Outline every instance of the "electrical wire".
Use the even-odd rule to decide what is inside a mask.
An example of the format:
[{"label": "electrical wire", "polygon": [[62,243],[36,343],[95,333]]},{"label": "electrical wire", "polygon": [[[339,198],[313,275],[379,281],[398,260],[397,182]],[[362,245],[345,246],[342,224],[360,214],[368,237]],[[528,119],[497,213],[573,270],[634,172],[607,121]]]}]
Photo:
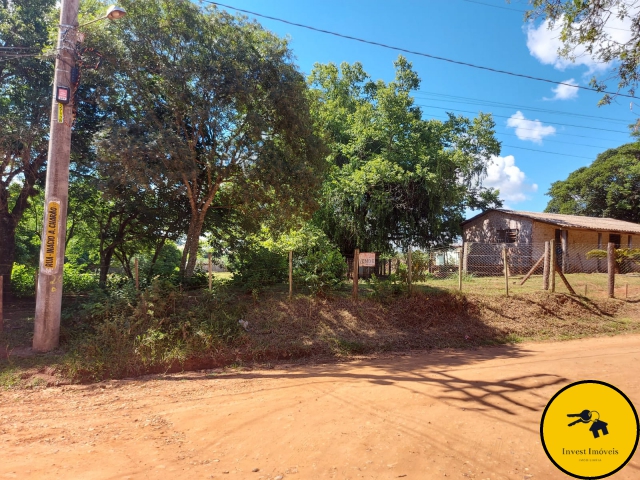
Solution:
[{"label": "electrical wire", "polygon": [[248,10],[231,6],[210,0],[203,0],[207,3],[263,18],[310,30],[342,38],[401,52],[468,67],[516,77],[558,85],[568,86],[587,91],[628,98],[637,98],[639,97],[618,92],[612,92],[579,85],[571,84],[514,72],[470,63],[407,49],[344,34],[286,20],[280,18],[262,14]]},{"label": "electrical wire", "polygon": [[[620,123],[628,125],[629,121],[608,117],[603,117],[559,110],[549,109],[509,103],[452,95],[435,92],[431,92],[419,90],[411,96],[436,101],[443,101],[473,105],[480,105],[501,108],[508,108],[525,109],[531,111],[556,115],[564,115],[615,123]],[[439,96],[444,100],[438,100]]]},{"label": "electrical wire", "polygon": [[504,6],[490,4],[474,0],[461,0],[468,3],[472,3],[489,7],[501,9],[516,13],[525,13],[528,11],[526,10],[522,10],[508,7]]},{"label": "electrical wire", "polygon": [[[546,123],[561,126],[566,126],[570,127],[601,131],[608,132],[616,133],[629,134],[629,132],[606,129],[598,127],[592,127],[569,124],[562,123],[556,122],[550,122],[537,119],[533,120],[527,119],[522,120],[531,122],[535,121],[546,122]],[[451,110],[450,108],[431,105],[427,105],[421,104],[416,103],[415,105],[426,108],[434,108],[442,110]],[[513,116],[498,115],[492,113],[491,115],[495,117],[501,118],[505,118],[509,119]],[[456,111],[459,112],[475,114],[477,112],[466,110],[461,110],[457,109]]]}]

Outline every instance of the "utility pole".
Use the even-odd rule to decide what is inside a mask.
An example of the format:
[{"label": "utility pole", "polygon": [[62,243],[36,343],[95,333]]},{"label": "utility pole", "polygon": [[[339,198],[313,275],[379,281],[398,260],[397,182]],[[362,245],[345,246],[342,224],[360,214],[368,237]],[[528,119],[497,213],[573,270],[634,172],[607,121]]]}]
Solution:
[{"label": "utility pole", "polygon": [[33,350],[41,352],[50,351],[58,346],[59,340],[67,215],[71,129],[73,118],[74,87],[71,82],[71,72],[75,65],[75,51],[78,20],[79,0],[62,0],[54,78],[49,147],[45,191],[45,203],[40,258],[40,273],[37,286],[37,297],[33,343]]}]

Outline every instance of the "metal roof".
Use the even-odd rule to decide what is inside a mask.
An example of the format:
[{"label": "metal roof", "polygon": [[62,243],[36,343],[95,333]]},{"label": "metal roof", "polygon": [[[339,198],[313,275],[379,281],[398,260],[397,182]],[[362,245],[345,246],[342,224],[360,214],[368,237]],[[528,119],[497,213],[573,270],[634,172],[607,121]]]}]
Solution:
[{"label": "metal roof", "polygon": [[528,218],[533,220],[566,228],[572,228],[585,229],[599,231],[640,234],[640,224],[608,218],[594,217],[547,213],[518,211],[503,209],[492,209],[481,213],[461,223],[461,226],[488,213],[493,212],[501,213]]}]

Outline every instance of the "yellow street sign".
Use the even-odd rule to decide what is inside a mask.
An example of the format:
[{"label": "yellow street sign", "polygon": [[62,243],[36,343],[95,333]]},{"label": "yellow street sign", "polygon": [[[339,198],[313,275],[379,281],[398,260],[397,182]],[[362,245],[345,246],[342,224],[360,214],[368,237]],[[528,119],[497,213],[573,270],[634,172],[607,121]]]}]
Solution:
[{"label": "yellow street sign", "polygon": [[60,103],[58,103],[58,123],[63,123],[64,121],[64,105]]},{"label": "yellow street sign", "polygon": [[57,264],[58,235],[60,218],[60,201],[49,201],[47,206],[46,219],[45,244],[44,257],[44,268],[51,273],[55,273]]}]

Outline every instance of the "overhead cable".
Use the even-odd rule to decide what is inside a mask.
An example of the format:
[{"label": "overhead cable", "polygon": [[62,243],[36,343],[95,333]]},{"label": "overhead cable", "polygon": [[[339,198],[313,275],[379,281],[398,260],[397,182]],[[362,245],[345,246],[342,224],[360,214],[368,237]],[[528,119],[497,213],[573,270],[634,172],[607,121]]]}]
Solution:
[{"label": "overhead cable", "polygon": [[587,91],[629,98],[638,98],[633,95],[630,95],[618,92],[612,92],[568,83],[514,72],[470,63],[430,54],[407,49],[360,38],[311,26],[290,21],[276,17],[270,16],[220,3],[215,1],[208,0],[204,2],[263,18],[314,31],[342,38],[401,52],[468,67],[501,74],[558,85],[568,86]]}]

